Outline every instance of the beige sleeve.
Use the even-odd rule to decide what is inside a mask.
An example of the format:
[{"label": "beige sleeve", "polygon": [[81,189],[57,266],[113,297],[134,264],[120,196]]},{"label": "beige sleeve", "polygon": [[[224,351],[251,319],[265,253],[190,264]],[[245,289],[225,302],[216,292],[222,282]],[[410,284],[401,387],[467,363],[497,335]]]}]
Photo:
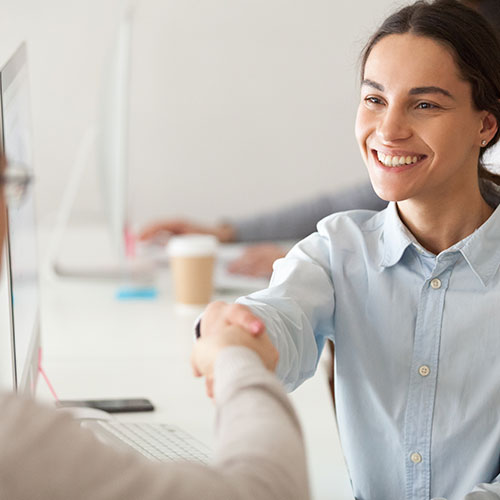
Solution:
[{"label": "beige sleeve", "polygon": [[272,499],[303,500],[308,498],[306,467],[300,429],[288,399],[273,375],[266,371],[256,354],[244,348],[231,347],[221,352],[216,364],[217,446],[215,464],[210,467],[187,463],[153,464],[133,454],[122,453],[99,442],[90,431],[83,429],[68,416],[40,406],[34,402],[7,395],[0,397],[0,500],[171,500]]}]

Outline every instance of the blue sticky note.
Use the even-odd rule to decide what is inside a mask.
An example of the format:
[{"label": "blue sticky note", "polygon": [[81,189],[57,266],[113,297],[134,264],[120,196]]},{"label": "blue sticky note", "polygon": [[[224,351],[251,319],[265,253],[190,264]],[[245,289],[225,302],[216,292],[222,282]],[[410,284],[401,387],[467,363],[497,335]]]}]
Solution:
[{"label": "blue sticky note", "polygon": [[115,296],[117,300],[152,300],[156,299],[158,295],[158,290],[154,287],[139,287],[125,286],[119,288],[116,293]]}]

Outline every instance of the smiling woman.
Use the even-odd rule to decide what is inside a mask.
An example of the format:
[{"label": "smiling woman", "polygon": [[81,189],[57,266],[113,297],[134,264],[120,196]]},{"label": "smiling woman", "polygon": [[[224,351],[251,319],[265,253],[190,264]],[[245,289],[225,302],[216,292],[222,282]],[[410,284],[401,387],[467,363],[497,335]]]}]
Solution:
[{"label": "smiling woman", "polygon": [[377,43],[366,62],[356,125],[357,138],[375,190],[380,197],[388,201],[397,201],[400,216],[417,239],[429,250],[436,254],[458,242],[479,227],[493,212],[481,195],[478,176],[478,161],[482,142],[491,143],[496,135],[498,128],[496,117],[488,111],[476,108],[472,98],[471,86],[460,73],[451,49],[429,38],[408,33],[403,35],[389,35]]},{"label": "smiling woman", "polygon": [[335,214],[320,222],[317,232],[297,244],[284,259],[277,261],[269,288],[238,300],[239,305],[210,306],[201,321],[201,336],[211,333],[211,310],[215,307],[226,322],[241,325],[254,335],[265,330],[280,353],[277,373],[291,390],[315,373],[325,341],[330,338],[335,344],[336,408],[340,435],[356,499],[473,500],[500,498],[500,365],[497,359],[500,348],[499,324],[500,272],[500,193],[496,178],[481,166],[482,154],[498,140],[500,116],[500,43],[484,17],[454,0],[418,1],[390,16],[370,40],[362,56],[360,99],[356,123],[357,140],[375,191],[390,204],[382,213],[360,210]]},{"label": "smiling woman", "polygon": [[[430,6],[424,2],[401,10],[398,14],[389,18],[373,36],[363,53],[361,99],[356,122],[356,135],[375,190],[380,197],[388,201],[398,201],[399,215],[418,240],[429,250],[437,254],[459,241],[479,227],[493,212],[481,193],[489,187],[485,179],[500,185],[500,178],[485,170],[481,163],[481,157],[498,139],[500,80],[499,76],[500,56],[486,36],[466,40],[467,22],[462,14],[463,8],[451,0]],[[495,43],[495,35],[483,20],[476,15],[477,29],[485,30]]]}]

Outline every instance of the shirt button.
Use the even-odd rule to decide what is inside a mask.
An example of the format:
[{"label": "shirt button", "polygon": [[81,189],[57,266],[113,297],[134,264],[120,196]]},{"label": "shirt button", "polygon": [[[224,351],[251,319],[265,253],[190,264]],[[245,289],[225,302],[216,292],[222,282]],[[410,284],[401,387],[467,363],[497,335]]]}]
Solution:
[{"label": "shirt button", "polygon": [[424,377],[428,376],[430,373],[430,369],[427,365],[423,365],[419,367],[418,371],[421,376]]},{"label": "shirt button", "polygon": [[410,457],[411,461],[415,464],[418,464],[422,462],[422,457],[419,453],[415,452],[413,453],[412,453]]},{"label": "shirt button", "polygon": [[435,279],[431,280],[430,284],[433,289],[439,289],[441,286],[441,280],[437,278],[433,278]]}]

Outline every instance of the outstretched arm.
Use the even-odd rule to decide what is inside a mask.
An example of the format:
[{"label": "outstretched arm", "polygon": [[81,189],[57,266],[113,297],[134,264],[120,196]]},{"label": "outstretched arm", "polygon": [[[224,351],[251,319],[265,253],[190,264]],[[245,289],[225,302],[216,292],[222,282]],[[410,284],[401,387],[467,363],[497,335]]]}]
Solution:
[{"label": "outstretched arm", "polygon": [[308,499],[308,492],[305,457],[300,427],[290,403],[277,380],[261,361],[258,343],[246,348],[248,334],[229,329],[220,333],[226,337],[201,342],[192,358],[198,373],[212,373],[215,377],[215,399],[217,407],[217,438],[215,463],[210,467],[188,463],[153,464],[133,454],[120,452],[99,442],[89,430],[81,428],[68,416],[11,395],[0,396],[0,498],[23,500],[36,498],[40,500],[82,500],[90,498],[94,500],[185,500],[195,498],[210,500],[229,498],[237,500]]}]

